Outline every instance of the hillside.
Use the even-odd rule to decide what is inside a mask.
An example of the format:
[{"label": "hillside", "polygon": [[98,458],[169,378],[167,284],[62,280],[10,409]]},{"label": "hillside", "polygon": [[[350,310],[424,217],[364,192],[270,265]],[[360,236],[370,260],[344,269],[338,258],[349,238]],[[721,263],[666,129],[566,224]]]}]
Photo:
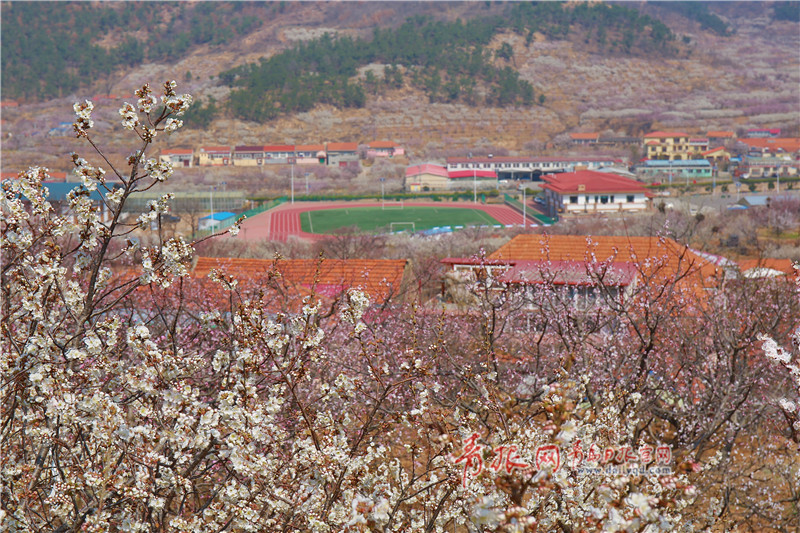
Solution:
[{"label": "hillside", "polygon": [[[61,122],[71,121],[70,106],[77,98],[100,94],[129,95],[139,83],[173,78],[205,104],[213,99],[220,110],[207,127],[186,129],[178,137],[167,139],[166,146],[193,146],[210,143],[247,143],[393,140],[408,145],[412,159],[433,158],[467,147],[500,147],[512,151],[537,152],[560,134],[575,131],[613,131],[633,134],[656,128],[679,128],[691,131],[753,127],[780,127],[797,132],[800,95],[800,34],[797,22],[776,18],[771,3],[714,3],[710,8],[726,26],[724,31],[687,18],[687,13],[658,3],[624,4],[624,9],[639,7],[641,15],[663,22],[675,37],[665,49],[656,50],[637,33],[632,48],[624,49],[629,34],[557,19],[538,28],[510,23],[509,5],[500,3],[288,3],[221,6],[220,20],[231,27],[230,36],[198,36],[209,41],[188,44],[184,53],[145,52],[171,58],[113,67],[113,75],[59,98],[37,101],[33,97],[21,99],[20,106],[3,108],[3,170],[38,162],[60,169],[76,144],[68,137],[48,137],[44,134]],[[489,66],[499,72],[506,68],[533,89],[534,103],[516,100],[501,107],[490,97],[496,74],[477,81],[472,102],[461,94],[452,101],[432,97],[425,83],[435,72],[418,67],[396,66],[403,81],[365,91],[363,105],[348,108],[317,102],[301,112],[280,113],[262,123],[239,118],[226,107],[232,90],[219,74],[283,53],[328,34],[369,42],[376,26],[385,31],[399,28],[408,17],[419,15],[445,22],[498,18],[504,21],[482,46]],[[108,51],[117,51],[133,37],[152,44],[181,10],[195,8],[153,3],[156,15],[132,26],[136,31],[98,34],[94,44]],[[115,156],[123,159],[130,150],[115,115],[120,101],[97,102],[100,131],[105,127]],[[383,80],[388,64],[379,60],[358,66],[346,82],[363,85],[367,80]],[[242,27],[242,21],[256,17],[261,22]],[[418,72],[419,83],[412,81],[412,73]]]}]

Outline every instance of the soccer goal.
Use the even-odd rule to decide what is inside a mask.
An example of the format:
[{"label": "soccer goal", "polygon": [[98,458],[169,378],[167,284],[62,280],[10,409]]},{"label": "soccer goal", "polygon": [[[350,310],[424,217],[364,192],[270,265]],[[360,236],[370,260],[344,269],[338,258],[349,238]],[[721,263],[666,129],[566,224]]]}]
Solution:
[{"label": "soccer goal", "polygon": [[[407,231],[407,228],[410,226],[412,234],[416,232],[415,227],[415,222],[390,222],[390,231],[393,233],[400,231]],[[395,229],[399,227],[401,229]]]},{"label": "soccer goal", "polygon": [[382,210],[403,209],[404,207],[404,200],[397,201],[382,201]]}]

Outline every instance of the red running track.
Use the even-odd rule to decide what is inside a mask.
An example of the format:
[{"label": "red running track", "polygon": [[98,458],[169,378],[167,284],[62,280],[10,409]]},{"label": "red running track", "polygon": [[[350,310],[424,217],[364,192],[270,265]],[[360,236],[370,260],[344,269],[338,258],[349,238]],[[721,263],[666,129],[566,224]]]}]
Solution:
[{"label": "red running track", "polygon": [[[307,211],[353,207],[381,207],[381,202],[298,202],[294,204],[284,203],[277,207],[248,219],[242,224],[239,237],[248,240],[270,240],[285,241],[291,236],[308,240],[319,240],[327,237],[323,234],[314,234],[303,232],[301,228],[300,214]],[[521,214],[515,210],[505,205],[486,205],[478,203],[466,202],[450,203],[444,204],[440,202],[404,202],[407,206],[430,207],[448,207],[471,208],[482,210],[503,225],[519,225],[523,223]],[[530,218],[528,222],[529,227],[537,226]]]}]

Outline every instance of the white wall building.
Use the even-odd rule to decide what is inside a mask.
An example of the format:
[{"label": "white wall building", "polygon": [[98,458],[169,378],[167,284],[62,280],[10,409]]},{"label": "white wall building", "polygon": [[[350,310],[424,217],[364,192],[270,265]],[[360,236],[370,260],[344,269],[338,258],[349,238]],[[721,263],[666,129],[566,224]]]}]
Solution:
[{"label": "white wall building", "polygon": [[613,174],[585,170],[577,172],[546,175],[542,178],[546,182],[542,187],[545,193],[545,205],[548,216],[557,216],[561,214],[583,214],[621,212],[642,212],[650,206],[650,193],[641,182]]}]

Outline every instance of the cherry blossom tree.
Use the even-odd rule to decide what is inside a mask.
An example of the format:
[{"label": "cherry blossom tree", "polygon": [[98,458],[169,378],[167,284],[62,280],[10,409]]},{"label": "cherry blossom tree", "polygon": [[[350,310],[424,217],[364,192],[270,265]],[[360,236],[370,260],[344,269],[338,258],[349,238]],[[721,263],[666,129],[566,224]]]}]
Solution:
[{"label": "cherry blossom tree", "polygon": [[[55,213],[46,196],[47,169],[34,167],[3,184],[2,256],[2,520],[10,531],[653,531],[692,526],[789,529],[797,520],[789,499],[764,500],[769,485],[758,478],[759,450],[772,454],[793,437],[797,401],[787,376],[759,352],[759,334],[785,342],[797,296],[783,286],[729,286],[706,299],[681,288],[682,271],[646,275],[628,298],[608,289],[609,264],[586,263],[596,291],[595,306],[576,307],[570,292],[545,274],[535,292],[476,278],[469,287],[473,304],[460,310],[398,302],[377,304],[357,289],[332,300],[315,290],[280,283],[277,268],[258,279],[237,279],[218,269],[201,281],[189,275],[196,243],[162,233],[160,219],[171,199],[166,194],[136,218],[122,212],[127,198],[170,178],[172,166],[147,157],[158,137],[175,132],[192,99],[167,82],[159,102],[147,84],[118,113],[138,143],[124,171],[110,164],[93,134],[92,102],[76,103],[75,133],[94,150],[93,162],[72,156],[83,185],[70,192],[67,214]],[[771,472],[782,477],[781,493],[797,494],[797,464],[787,452]],[[752,478],[733,486],[723,478],[741,465]],[[740,460],[738,445],[746,442],[750,456]],[[775,348],[779,361],[796,364]],[[767,434],[773,447],[758,443]]]}]

